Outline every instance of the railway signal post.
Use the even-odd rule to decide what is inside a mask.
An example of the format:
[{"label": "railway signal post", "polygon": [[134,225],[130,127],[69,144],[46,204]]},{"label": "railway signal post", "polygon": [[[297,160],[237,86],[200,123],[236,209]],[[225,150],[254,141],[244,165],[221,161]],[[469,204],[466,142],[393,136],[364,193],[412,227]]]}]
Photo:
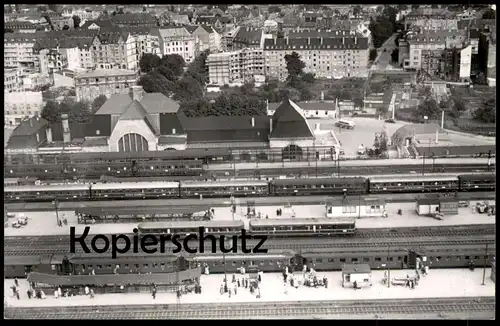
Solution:
[{"label": "railway signal post", "polygon": [[59,223],[58,208],[58,201],[56,197],[52,203],[54,204],[56,216],[56,223],[59,227]]}]

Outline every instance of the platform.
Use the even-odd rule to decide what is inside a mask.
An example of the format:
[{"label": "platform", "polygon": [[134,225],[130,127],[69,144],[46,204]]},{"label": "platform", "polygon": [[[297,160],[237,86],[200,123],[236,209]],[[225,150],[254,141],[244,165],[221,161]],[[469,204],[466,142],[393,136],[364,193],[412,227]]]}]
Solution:
[{"label": "platform", "polygon": [[[446,216],[441,220],[436,220],[430,217],[418,216],[415,211],[415,203],[386,203],[388,218],[367,218],[356,219],[357,228],[379,228],[402,227],[435,226],[478,224],[495,224],[496,217],[485,214],[472,213],[472,208],[459,208],[459,214]],[[4,229],[4,236],[31,236],[54,235],[69,235],[69,226],[76,226],[76,234],[81,234],[86,225],[78,224],[74,211],[59,211],[60,219],[64,213],[68,221],[68,226],[57,227],[55,212],[23,212],[28,218],[28,225],[15,230],[10,226]],[[283,206],[259,206],[255,208],[257,214],[260,212],[263,219],[267,214],[270,219],[288,219],[292,218],[294,210],[296,218],[326,218],[325,205],[292,205],[292,208],[287,208]],[[138,223],[107,223],[91,225],[90,234],[112,234],[131,233]],[[228,207],[215,207],[214,220],[232,220],[233,216],[228,203]],[[244,216],[246,212],[246,205],[239,205],[236,199],[237,209],[234,215],[234,220],[248,220]],[[279,217],[275,215],[278,208],[283,209],[283,215]],[[402,209],[402,215],[397,214],[398,209]],[[13,220],[9,218],[9,224]]]},{"label": "platform", "polygon": [[[388,287],[382,283],[385,271],[372,271],[372,286],[356,290],[348,287],[342,288],[342,279],[341,272],[317,272],[318,277],[326,276],[328,280],[328,288],[321,287],[313,288],[302,286],[296,288],[286,287],[288,294],[286,294],[281,273],[265,273],[262,279],[260,300],[251,294],[248,289],[238,288],[237,294],[229,298],[228,294],[220,295],[220,288],[223,278],[222,274],[210,275],[201,275],[202,294],[187,294],[181,298],[180,303],[217,303],[267,301],[273,302],[302,300],[306,301],[321,300],[364,300],[412,298],[495,296],[495,285],[489,277],[490,269],[486,270],[485,285],[481,285],[484,270],[479,268],[472,272],[467,269],[442,269],[430,270],[428,276],[422,276],[418,286],[412,289],[401,286],[392,286]],[[145,304],[177,304],[176,294],[171,293],[158,293],[156,299],[153,300],[151,294],[146,293],[112,294],[97,294],[94,299],[84,296],[57,299],[50,295],[45,300],[35,299],[28,299],[26,292],[28,284],[24,279],[19,281],[20,285],[20,300],[13,298],[10,288],[13,284],[14,280],[5,280],[5,300],[9,306],[20,307],[67,306],[100,305]],[[413,275],[415,271],[407,270],[393,270],[390,278],[397,277],[404,278],[407,274]]]}]

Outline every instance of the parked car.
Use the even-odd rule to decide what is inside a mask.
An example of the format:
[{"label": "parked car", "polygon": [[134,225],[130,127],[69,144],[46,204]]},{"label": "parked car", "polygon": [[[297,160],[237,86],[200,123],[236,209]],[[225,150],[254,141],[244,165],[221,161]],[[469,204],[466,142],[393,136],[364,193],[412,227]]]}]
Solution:
[{"label": "parked car", "polygon": [[388,123],[395,123],[395,120],[391,118],[392,119],[386,119],[385,122]]}]

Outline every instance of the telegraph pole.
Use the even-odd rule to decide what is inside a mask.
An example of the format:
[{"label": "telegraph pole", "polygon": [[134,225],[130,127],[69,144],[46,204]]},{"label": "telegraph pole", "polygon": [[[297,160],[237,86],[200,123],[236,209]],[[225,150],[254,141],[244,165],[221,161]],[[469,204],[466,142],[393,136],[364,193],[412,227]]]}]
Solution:
[{"label": "telegraph pole", "polygon": [[59,223],[58,208],[58,202],[57,198],[54,198],[53,204],[54,204],[56,216],[56,223],[59,227]]},{"label": "telegraph pole", "polygon": [[388,245],[387,260],[387,266],[388,272],[387,283],[389,289],[390,287],[390,266],[389,262],[390,252],[390,244]]},{"label": "telegraph pole", "polygon": [[487,262],[488,248],[488,244],[486,244],[485,250],[484,261],[483,276],[482,285],[485,285],[485,280],[486,270]]}]

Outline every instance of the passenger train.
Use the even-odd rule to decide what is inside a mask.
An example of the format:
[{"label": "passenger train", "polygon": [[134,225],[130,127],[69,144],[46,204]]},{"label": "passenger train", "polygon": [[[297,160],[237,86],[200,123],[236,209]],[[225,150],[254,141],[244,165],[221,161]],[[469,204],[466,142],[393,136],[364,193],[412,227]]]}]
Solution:
[{"label": "passenger train", "polygon": [[341,270],[345,263],[361,263],[368,264],[371,269],[402,269],[415,268],[417,259],[425,257],[432,269],[439,268],[467,268],[471,259],[477,267],[488,266],[495,260],[495,246],[491,245],[485,253],[485,245],[455,245],[427,246],[423,249],[401,248],[395,248],[389,251],[385,248],[377,248],[369,247],[363,248],[329,249],[297,253],[292,251],[273,254],[254,254],[250,255],[230,254],[211,254],[190,256],[185,258],[181,256],[131,254],[126,256],[120,256],[115,259],[98,254],[80,254],[64,257],[58,255],[30,256],[15,257],[15,256],[4,257],[4,274],[6,278],[24,278],[28,272],[37,272],[49,274],[85,274],[92,270],[98,275],[111,275],[117,272],[121,274],[138,273],[146,274],[153,273],[171,273],[180,269],[187,268],[186,264],[192,267],[207,264],[210,269],[210,273],[238,273],[241,267],[245,267],[247,271],[256,270],[267,272],[281,272],[285,266],[289,266],[291,270],[300,271],[305,264],[319,271]]},{"label": "passenger train", "polygon": [[4,186],[4,202],[34,202],[51,201],[57,198],[62,201],[136,199],[198,198],[207,197],[281,196],[363,194],[442,192],[494,191],[496,180],[494,172],[484,174],[466,174],[457,176],[441,175],[420,176],[416,175],[376,176],[366,178],[360,177],[317,178],[301,179],[278,179],[270,181],[252,180],[213,181],[199,182],[188,181],[174,182],[135,182],[113,183],[80,184],[14,186]]}]

